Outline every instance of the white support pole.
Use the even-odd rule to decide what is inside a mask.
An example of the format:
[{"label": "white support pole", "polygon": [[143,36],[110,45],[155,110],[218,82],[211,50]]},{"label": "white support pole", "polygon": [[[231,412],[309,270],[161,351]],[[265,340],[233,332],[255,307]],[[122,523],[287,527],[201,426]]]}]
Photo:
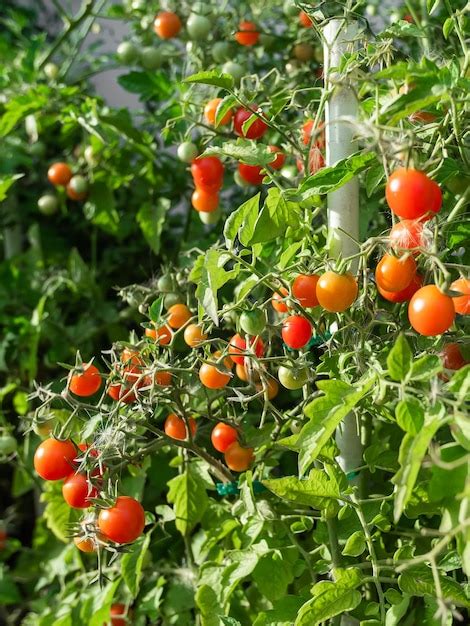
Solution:
[{"label": "white support pole", "polygon": [[[353,52],[357,44],[358,30],[357,23],[348,23],[343,19],[333,19],[326,25],[324,32],[324,71],[327,88],[332,91],[326,106],[325,124],[326,136],[326,164],[330,166],[356,152],[357,145],[353,138],[355,133],[354,122],[357,118],[358,104],[355,92],[350,83],[334,69],[340,66],[344,53]],[[354,179],[328,195],[328,221],[330,248],[330,255],[345,257],[352,255],[359,250],[355,242],[359,240],[359,192],[358,179]],[[349,414],[337,430],[336,439],[340,452],[338,460],[343,470],[348,472],[362,465],[362,451],[360,430],[353,414]],[[350,267],[354,273],[357,269],[357,262]]]}]

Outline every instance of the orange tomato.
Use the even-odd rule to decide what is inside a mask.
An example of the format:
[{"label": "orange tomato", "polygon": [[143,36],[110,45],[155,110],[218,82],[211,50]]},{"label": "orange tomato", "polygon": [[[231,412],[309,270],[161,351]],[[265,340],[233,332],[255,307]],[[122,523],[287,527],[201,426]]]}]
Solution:
[{"label": "orange tomato", "polygon": [[200,368],[199,373],[199,377],[202,384],[206,387],[210,389],[220,389],[226,386],[230,380],[230,375],[218,369],[216,365],[211,364],[207,363],[203,363]]},{"label": "orange tomato", "polygon": [[459,278],[451,284],[451,290],[454,291],[459,292],[463,295],[453,297],[454,308],[456,312],[462,315],[466,315],[470,314],[470,279],[466,278]]},{"label": "orange tomato", "polygon": [[85,553],[91,553],[96,551],[96,545],[91,537],[82,537],[76,536],[73,540],[76,547],[81,551]]},{"label": "orange tomato", "polygon": [[180,31],[182,26],[180,18],[173,12],[169,11],[159,12],[154,21],[154,29],[156,34],[162,39],[169,39],[175,37]]},{"label": "orange tomato", "polygon": [[80,397],[88,397],[94,395],[99,389],[102,382],[100,373],[98,369],[95,365],[82,363],[83,372],[71,375],[68,387],[71,392]]},{"label": "orange tomato", "polygon": [[185,328],[184,335],[184,340],[188,346],[194,348],[198,346],[207,339],[207,334],[203,332],[201,327],[196,324],[190,324]]},{"label": "orange tomato", "polygon": [[381,296],[385,299],[391,302],[398,303],[402,303],[410,300],[416,291],[422,287],[423,279],[420,275],[416,274],[415,275],[410,283],[404,290],[396,292],[390,292],[383,289],[377,284],[377,288]]},{"label": "orange tomato", "polygon": [[[217,109],[220,104],[223,100],[222,98],[214,98],[208,102],[205,106],[204,111],[204,116],[207,123],[211,125],[215,125],[216,121],[216,115]],[[228,124],[229,124],[233,116],[233,112],[230,110],[228,110],[219,123],[219,127]]]},{"label": "orange tomato", "polygon": [[66,186],[69,182],[72,177],[72,172],[69,166],[65,163],[61,162],[53,163],[48,170],[48,178],[51,183],[55,186]]},{"label": "orange tomato", "polygon": [[351,273],[339,274],[332,271],[327,271],[319,278],[316,289],[316,294],[320,305],[329,312],[342,312],[349,308],[356,298],[358,291],[358,286],[356,280]]},{"label": "orange tomato", "polygon": [[280,313],[284,313],[288,311],[288,306],[284,299],[289,295],[288,291],[285,287],[281,287],[278,292],[276,292],[273,294],[271,302],[273,307],[276,311]]},{"label": "orange tomato", "polygon": [[145,328],[145,335],[150,338],[162,345],[168,345],[171,341],[172,337],[172,333],[170,328],[166,325],[157,329],[155,328]]},{"label": "orange tomato", "polygon": [[191,198],[191,202],[193,207],[196,211],[201,212],[209,213],[213,212],[218,208],[219,204],[219,196],[218,192],[210,192],[200,188],[197,188],[193,193]]},{"label": "orange tomato", "polygon": [[[187,428],[185,420],[173,413],[170,413],[166,419],[164,426],[164,430],[166,435],[174,439],[180,440],[184,440],[188,438]],[[191,437],[194,437],[196,432],[197,427],[194,418],[189,418],[188,423],[189,429],[191,433]]]},{"label": "orange tomato", "polygon": [[244,448],[236,441],[227,448],[224,456],[226,465],[233,471],[238,472],[242,472],[248,469],[254,458],[254,453],[253,448]]},{"label": "orange tomato", "polygon": [[[279,385],[276,379],[270,377],[266,380],[267,394],[269,400],[274,398],[278,395],[279,391]],[[259,382],[255,385],[258,392],[264,390],[263,382]]]},{"label": "orange tomato", "polygon": [[416,272],[416,262],[412,256],[397,257],[390,254],[385,254],[379,262],[376,268],[375,274],[376,282],[383,290],[391,292],[403,291],[411,282]]},{"label": "orange tomato", "polygon": [[453,299],[440,291],[436,285],[427,285],[416,292],[411,299],[408,308],[408,315],[411,326],[420,334],[426,336],[436,336],[444,333],[452,326],[455,316],[455,311]]},{"label": "orange tomato", "polygon": [[175,304],[169,308],[168,313],[168,323],[170,327],[174,329],[178,329],[185,325],[191,318],[192,316],[191,312],[188,307],[184,304]]},{"label": "orange tomato", "polygon": [[302,27],[307,28],[311,27],[313,26],[313,22],[306,12],[302,11],[299,14],[299,22]]},{"label": "orange tomato", "polygon": [[260,36],[255,23],[250,21],[241,21],[239,25],[239,30],[235,34],[235,39],[240,45],[247,46],[251,46],[257,44]]}]

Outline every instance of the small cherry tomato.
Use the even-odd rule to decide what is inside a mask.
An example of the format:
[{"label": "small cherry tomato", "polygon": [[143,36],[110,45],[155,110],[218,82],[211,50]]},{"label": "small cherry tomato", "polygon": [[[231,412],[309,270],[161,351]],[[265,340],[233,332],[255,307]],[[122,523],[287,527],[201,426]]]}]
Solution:
[{"label": "small cherry tomato", "polygon": [[187,163],[191,163],[198,155],[198,148],[193,142],[187,141],[180,144],[177,149],[177,155],[179,159],[183,162]]},{"label": "small cherry tomato", "polygon": [[412,256],[397,257],[390,254],[385,254],[379,262],[376,268],[375,274],[376,282],[384,291],[395,292],[403,291],[411,282],[416,273],[416,263]]},{"label": "small cherry tomato", "polygon": [[211,21],[205,16],[192,13],[189,17],[186,23],[186,27],[189,37],[194,41],[202,41],[206,39],[211,31],[212,25]]},{"label": "small cherry tomato", "polygon": [[290,390],[294,390],[299,389],[308,382],[308,371],[306,367],[298,368],[288,368],[284,366],[280,366],[278,370],[278,377],[281,384],[286,388]]},{"label": "small cherry tomato", "polygon": [[157,329],[155,328],[145,328],[145,336],[146,336],[162,345],[167,345],[171,342],[172,336],[172,332],[170,328],[166,325]]},{"label": "small cherry tomato", "polygon": [[470,315],[470,279],[462,277],[458,279],[451,284],[451,290],[457,292],[461,293],[462,295],[453,297],[452,299],[454,304],[455,311],[462,315]]},{"label": "small cherry tomato", "polygon": [[191,171],[196,187],[201,190],[211,193],[219,191],[223,183],[224,167],[220,159],[214,156],[209,156],[207,157],[199,157],[194,160],[191,165]]},{"label": "small cherry tomato", "polygon": [[237,364],[235,370],[237,375],[239,379],[245,382],[251,382],[258,381],[260,377],[258,371],[252,368],[248,369],[245,365]]},{"label": "small cherry tomato", "polygon": [[38,202],[38,206],[39,210],[42,214],[50,216],[56,213],[59,207],[59,202],[56,196],[49,194],[45,194],[39,198]]},{"label": "small cherry tomato", "polygon": [[414,220],[402,220],[394,225],[391,230],[389,236],[391,247],[396,250],[411,250],[427,246],[426,245],[425,236],[423,232],[424,227],[422,221]]},{"label": "small cherry tomato", "polygon": [[238,171],[241,178],[248,183],[256,186],[262,184],[264,178],[266,174],[264,168],[260,166],[254,165],[248,165],[243,163],[239,163],[238,167]]},{"label": "small cherry tomato", "polygon": [[34,457],[34,467],[38,475],[45,480],[60,480],[65,478],[74,470],[74,460],[77,454],[76,448],[71,440],[60,441],[53,438],[48,438],[41,443],[36,450]]},{"label": "small cherry tomato", "polygon": [[264,311],[257,309],[246,311],[242,312],[239,320],[241,329],[248,335],[259,335],[265,330],[266,326],[266,317]]},{"label": "small cherry tomato", "polygon": [[237,333],[231,339],[229,345],[229,355],[234,363],[244,365],[250,360],[249,356],[243,356],[243,354],[254,354],[257,358],[261,358],[264,353],[264,342],[260,336],[250,337],[248,348],[246,340]]},{"label": "small cherry tomato", "polygon": [[81,551],[85,553],[92,553],[96,551],[97,547],[95,543],[91,537],[84,537],[76,536],[73,540],[76,547]]},{"label": "small cherry tomato", "polygon": [[[230,356],[226,355],[223,360],[223,364],[225,368],[229,371],[233,369],[234,363]],[[222,358],[222,353],[219,349],[213,353],[213,358],[218,360]]]},{"label": "small cherry tomato", "polygon": [[238,440],[238,433],[236,429],[229,425],[222,422],[219,422],[213,429],[211,435],[211,441],[213,446],[218,452],[225,453],[227,449],[230,445]]},{"label": "small cherry tomato", "polygon": [[289,311],[288,306],[286,302],[286,298],[289,294],[288,290],[284,287],[280,287],[279,292],[275,292],[272,297],[271,303],[273,307],[276,311],[280,313],[285,313]]},{"label": "small cherry tomato", "polygon": [[266,383],[264,386],[263,382],[257,382],[255,386],[258,392],[263,391],[266,389],[268,398],[270,400],[274,398],[278,395],[279,391],[279,385],[275,378],[270,377],[264,382]]},{"label": "small cherry tomato", "polygon": [[316,294],[320,305],[329,312],[342,312],[349,308],[356,298],[358,292],[358,288],[356,280],[351,273],[339,274],[332,271],[328,271],[319,277],[316,289]]},{"label": "small cherry tomato", "polygon": [[[216,125],[216,116],[217,110],[220,104],[224,100],[221,98],[216,98],[211,100],[205,105],[204,112],[204,116],[207,123],[211,125]],[[218,125],[221,126],[229,124],[233,116],[233,112],[229,109],[220,121]]]},{"label": "small cherry tomato", "polygon": [[227,449],[224,456],[226,465],[233,471],[238,472],[246,471],[254,460],[254,453],[253,448],[244,448],[235,440]]},{"label": "small cherry tomato", "polygon": [[136,401],[137,398],[135,393],[131,386],[123,385],[119,383],[112,383],[108,388],[107,392],[110,397],[116,402],[121,401],[127,404],[130,404]]},{"label": "small cherry tomato", "polygon": [[97,367],[92,364],[82,363],[83,372],[74,374],[71,375],[68,386],[70,391],[75,395],[82,397],[88,397],[94,395],[100,388],[102,382],[100,373]]},{"label": "small cherry tomato", "polygon": [[132,610],[127,610],[126,605],[120,603],[116,603],[111,606],[110,613],[110,626],[127,626],[130,622],[131,614]]},{"label": "small cherry tomato", "polygon": [[90,482],[85,474],[79,473],[75,473],[69,475],[65,480],[62,487],[62,493],[65,501],[69,506],[80,509],[83,508],[87,508],[94,503],[89,499],[96,498],[98,491]]},{"label": "small cherry tomato", "polygon": [[220,389],[226,386],[230,380],[230,375],[220,370],[215,364],[203,363],[200,368],[199,373],[199,377],[202,384],[206,387],[210,389]]},{"label": "small cherry tomato", "polygon": [[250,109],[240,108],[235,112],[234,119],[234,132],[238,135],[250,139],[258,139],[267,131],[268,127],[266,123],[259,117],[254,118],[249,128],[244,132],[243,127],[244,123],[252,116],[254,111],[259,114],[258,108],[256,105],[252,105]]},{"label": "small cherry tomato", "polygon": [[323,123],[317,121],[313,119],[307,119],[302,126],[301,137],[302,135],[302,143],[306,146],[310,144],[312,140],[312,135],[315,128],[315,141],[314,145],[321,149],[325,147],[325,136],[324,127]]},{"label": "small cherry tomato", "polygon": [[239,25],[239,30],[235,34],[235,39],[240,45],[247,46],[251,46],[257,44],[259,40],[259,33],[257,27],[255,23],[250,21],[241,21]]},{"label": "small cherry tomato", "polygon": [[78,201],[82,201],[87,197],[88,191],[88,183],[86,179],[82,176],[77,175],[72,177],[66,187],[66,192],[68,197],[73,200]]},{"label": "small cherry tomato", "polygon": [[301,26],[305,28],[309,28],[313,26],[313,21],[305,11],[301,11],[299,14],[299,22]]},{"label": "small cherry tomato", "polygon": [[175,304],[169,308],[168,313],[168,325],[174,329],[178,329],[185,325],[191,318],[192,316],[191,312],[188,307],[184,304]]},{"label": "small cherry tomato", "polygon": [[444,333],[452,326],[455,316],[455,310],[452,298],[444,294],[434,285],[427,285],[416,292],[411,299],[408,308],[408,315],[411,326],[420,334],[426,336],[436,336]]},{"label": "small cherry tomato", "polygon": [[381,296],[385,299],[391,302],[397,303],[401,303],[409,301],[417,290],[421,288],[423,284],[423,280],[420,275],[416,274],[413,278],[408,286],[404,290],[396,292],[391,292],[384,290],[377,284],[377,288]]},{"label": "small cherry tomato", "polygon": [[[165,420],[164,428],[165,434],[173,439],[182,440],[186,440],[188,436],[187,428],[185,420],[173,413],[170,413]],[[193,439],[195,435],[197,427],[194,418],[190,417],[188,420],[188,425]]]},{"label": "small cherry tomato", "polygon": [[162,39],[169,39],[175,37],[180,31],[182,26],[180,18],[174,13],[169,11],[159,12],[154,21],[154,29],[156,34]]},{"label": "small cherry tomato", "polygon": [[316,294],[316,289],[319,278],[319,276],[314,274],[312,275],[306,275],[300,274],[294,279],[292,286],[292,294],[298,301],[301,306],[305,308],[311,308],[317,306],[319,303]]},{"label": "small cherry tomato", "polygon": [[460,346],[458,343],[449,343],[444,346],[441,353],[442,364],[445,369],[454,370],[452,371],[458,370],[467,364],[467,361],[462,354]]},{"label": "small cherry tomato", "polygon": [[409,219],[417,219],[422,218],[430,213],[435,213],[440,210],[442,202],[442,194],[438,185],[427,176],[424,172],[413,169],[400,168],[391,174],[386,186],[386,196],[387,202],[391,210],[397,215],[402,218]]},{"label": "small cherry tomato", "polygon": [[300,349],[307,345],[312,336],[312,324],[305,318],[298,315],[294,315],[288,317],[283,320],[282,329],[282,337],[285,344],[292,349]]},{"label": "small cherry tomato", "polygon": [[69,182],[72,177],[72,172],[70,168],[66,163],[60,162],[56,162],[49,167],[48,174],[48,178],[51,183],[55,186],[66,186]]},{"label": "small cherry tomato", "polygon": [[201,212],[211,213],[217,210],[219,203],[219,196],[218,192],[208,192],[203,189],[197,188],[193,193],[191,198],[191,202],[193,207],[196,211]]},{"label": "small cherry tomato", "polygon": [[190,324],[185,328],[184,335],[184,340],[188,346],[194,348],[199,346],[203,342],[207,340],[207,334],[203,332],[201,327],[196,324]]},{"label": "small cherry tomato", "polygon": [[268,151],[276,154],[275,159],[269,163],[268,167],[272,169],[277,170],[281,169],[284,165],[286,157],[281,148],[274,145],[268,145]]},{"label": "small cherry tomato", "polygon": [[112,507],[101,510],[98,517],[98,526],[102,534],[108,539],[116,543],[121,544],[129,543],[134,541],[142,534],[145,524],[145,513],[143,507],[138,501],[131,497],[125,496],[119,496]]}]

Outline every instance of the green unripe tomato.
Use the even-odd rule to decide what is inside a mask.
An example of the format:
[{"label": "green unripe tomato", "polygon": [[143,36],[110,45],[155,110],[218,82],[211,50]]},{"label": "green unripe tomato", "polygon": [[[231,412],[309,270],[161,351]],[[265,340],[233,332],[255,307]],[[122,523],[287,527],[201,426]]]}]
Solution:
[{"label": "green unripe tomato", "polygon": [[212,47],[211,53],[214,61],[217,63],[223,63],[230,58],[231,47],[229,43],[225,41],[217,41]]},{"label": "green unripe tomato", "polygon": [[239,323],[240,321],[240,326],[244,333],[255,336],[262,334],[266,327],[266,317],[264,311],[257,309],[248,311],[244,311],[240,316]]},{"label": "green unripe tomato", "polygon": [[116,53],[119,60],[123,63],[128,64],[132,64],[137,60],[139,56],[139,52],[136,46],[130,42],[122,42],[118,47]]},{"label": "green unripe tomato", "polygon": [[187,141],[182,143],[178,146],[177,153],[178,158],[185,163],[189,163],[193,161],[198,155],[198,150],[196,145],[189,141]]},{"label": "green unripe tomato", "polygon": [[202,223],[206,225],[213,225],[217,223],[220,219],[221,215],[221,211],[219,207],[215,211],[209,212],[198,212],[198,214]]},{"label": "green unripe tomato", "polygon": [[140,59],[142,65],[145,69],[152,70],[156,69],[160,67],[163,61],[163,57],[162,53],[160,49],[152,46],[148,46],[143,48],[141,52]]},{"label": "green unripe tomato", "polygon": [[173,291],[174,287],[174,282],[172,277],[168,274],[164,274],[158,279],[157,284],[157,288],[160,292],[164,293],[168,293]]},{"label": "green unripe tomato", "polygon": [[186,28],[189,36],[192,40],[197,41],[201,41],[206,39],[211,31],[212,25],[210,20],[206,17],[192,13],[189,17],[186,23]]},{"label": "green unripe tomato", "polygon": [[222,72],[231,75],[236,83],[239,83],[245,74],[245,68],[241,65],[233,61],[229,61],[224,64],[222,68]]},{"label": "green unripe tomato", "polygon": [[147,1],[145,0],[132,0],[131,7],[131,9],[136,10],[142,10],[146,9],[147,5]]},{"label": "green unripe tomato", "polygon": [[39,198],[38,203],[38,207],[39,211],[45,215],[52,215],[56,213],[59,207],[59,202],[56,196],[49,194],[45,194]]},{"label": "green unripe tomato", "polygon": [[82,194],[87,192],[89,187],[88,182],[83,176],[79,175],[75,175],[70,179],[69,184],[70,188],[77,194]]},{"label": "green unripe tomato", "polygon": [[0,456],[8,456],[16,452],[17,448],[17,442],[15,438],[11,435],[7,434],[2,434],[0,437]]},{"label": "green unripe tomato", "polygon": [[49,436],[53,429],[56,421],[52,418],[46,421],[36,422],[33,423],[33,431],[39,436],[44,437]]},{"label": "green unripe tomato", "polygon": [[185,302],[181,295],[176,293],[170,292],[165,295],[164,300],[164,306],[167,311],[171,306],[181,303]]},{"label": "green unripe tomato", "polygon": [[371,4],[368,4],[365,9],[365,11],[366,15],[371,16],[371,17],[376,15],[377,11],[377,7]]},{"label": "green unripe tomato", "polygon": [[48,79],[53,80],[57,78],[59,71],[59,67],[54,63],[47,63],[44,67],[44,73]]},{"label": "green unripe tomato", "polygon": [[84,154],[85,161],[91,166],[96,166],[98,162],[97,154],[91,145],[90,145],[85,148],[83,155]]},{"label": "green unripe tomato", "polygon": [[307,383],[308,379],[308,372],[307,368],[303,368],[291,369],[284,366],[280,366],[278,370],[278,377],[281,384],[286,388],[290,390],[295,390],[300,389],[303,385]]},{"label": "green unripe tomato", "polygon": [[294,17],[298,15],[299,13],[299,9],[295,5],[293,1],[294,0],[286,0],[283,6],[283,10],[284,12],[287,17]]},{"label": "green unripe tomato", "polygon": [[44,143],[40,141],[37,141],[29,145],[29,152],[31,156],[40,158],[44,156],[46,152],[46,147]]}]

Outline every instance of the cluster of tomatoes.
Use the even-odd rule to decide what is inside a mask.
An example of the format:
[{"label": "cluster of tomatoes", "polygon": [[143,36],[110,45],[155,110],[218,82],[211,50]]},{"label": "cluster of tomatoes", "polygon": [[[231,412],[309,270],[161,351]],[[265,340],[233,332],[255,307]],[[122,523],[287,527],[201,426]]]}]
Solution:
[{"label": "cluster of tomatoes", "polygon": [[[69,165],[63,162],[55,162],[48,168],[48,180],[55,188],[64,188],[68,198],[75,201],[82,201],[86,199],[89,186],[86,178],[78,174],[74,175]],[[41,212],[46,215],[51,215],[57,212],[59,205],[59,201],[58,197],[49,193],[43,195],[38,201],[38,207]]]}]

